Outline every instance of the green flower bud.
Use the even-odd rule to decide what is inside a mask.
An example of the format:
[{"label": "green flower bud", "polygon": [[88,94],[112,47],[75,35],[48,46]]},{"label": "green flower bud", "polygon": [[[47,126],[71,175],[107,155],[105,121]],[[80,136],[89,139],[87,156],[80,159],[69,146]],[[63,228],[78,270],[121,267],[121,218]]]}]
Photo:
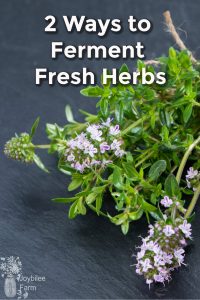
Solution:
[{"label": "green flower bud", "polygon": [[30,135],[26,133],[23,133],[18,136],[11,138],[5,145],[4,152],[8,158],[10,158],[21,161],[27,163],[32,163],[34,160],[34,148],[32,142],[31,144],[31,139]]}]

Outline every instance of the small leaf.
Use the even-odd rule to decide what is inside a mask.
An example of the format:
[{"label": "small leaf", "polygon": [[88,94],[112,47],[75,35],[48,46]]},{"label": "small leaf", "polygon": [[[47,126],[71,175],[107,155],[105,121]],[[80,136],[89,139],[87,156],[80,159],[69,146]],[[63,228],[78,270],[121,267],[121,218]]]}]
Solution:
[{"label": "small leaf", "polygon": [[156,162],[155,162],[151,167],[149,171],[149,176],[150,180],[155,181],[153,180],[157,180],[160,175],[166,170],[166,167],[167,165],[165,160],[160,160]]},{"label": "small leaf", "polygon": [[123,64],[120,69],[119,71],[119,75],[120,74],[124,72],[129,72],[129,69],[127,65],[125,64]]},{"label": "small leaf", "polygon": [[96,199],[96,211],[98,215],[99,215],[102,205],[102,195],[99,194]]},{"label": "small leaf", "polygon": [[154,219],[158,221],[159,220],[163,219],[163,215],[160,209],[158,207],[157,210],[149,212],[150,214]]},{"label": "small leaf", "polygon": [[77,205],[78,211],[81,215],[85,215],[87,211],[86,212],[86,208],[83,202],[83,198],[81,196],[78,200]]},{"label": "small leaf", "polygon": [[33,125],[32,126],[30,136],[31,140],[34,135],[38,126],[40,120],[39,116],[35,121]]},{"label": "small leaf", "polygon": [[125,235],[128,233],[129,227],[129,221],[128,220],[124,222],[121,226],[122,233]]},{"label": "small leaf", "polygon": [[145,211],[149,212],[153,212],[157,211],[157,208],[154,206],[150,204],[144,200],[142,202],[142,206]]},{"label": "small leaf", "polygon": [[106,118],[108,115],[108,99],[104,98],[100,100],[100,111],[101,109],[102,116]]},{"label": "small leaf", "polygon": [[92,97],[100,97],[102,96],[104,91],[103,90],[103,89],[98,86],[89,86],[86,88],[81,90],[80,92],[83,96]]},{"label": "small leaf", "polygon": [[115,109],[115,113],[116,121],[120,123],[121,124],[123,120],[124,116],[124,106],[122,101],[120,101],[119,105],[116,105]]},{"label": "small leaf", "polygon": [[154,131],[155,128],[156,118],[156,116],[155,112],[152,112],[150,121],[151,127]]},{"label": "small leaf", "polygon": [[142,217],[143,213],[143,209],[140,207],[137,211],[133,212],[131,212],[129,213],[129,217],[130,219],[135,221],[136,220],[140,219]]},{"label": "small leaf", "polygon": [[167,142],[168,142],[169,136],[169,131],[166,125],[165,124],[162,128],[161,133],[162,141]]},{"label": "small leaf", "polygon": [[114,169],[113,176],[113,182],[114,186],[120,189],[122,188],[123,177],[122,179],[122,177],[120,168],[116,166]]},{"label": "small leaf", "polygon": [[114,217],[115,218],[116,218],[114,222],[116,225],[120,225],[125,222],[128,218],[128,215],[125,213],[121,213],[123,214],[120,214]]},{"label": "small leaf", "polygon": [[179,186],[175,177],[173,174],[171,174],[166,178],[164,186],[165,187],[165,191],[167,194],[167,195],[171,197],[176,196],[180,193]]},{"label": "small leaf", "polygon": [[72,219],[76,217],[77,213],[77,206],[78,198],[70,207],[68,215],[69,218]]},{"label": "small leaf", "polygon": [[35,154],[34,153],[34,158],[33,156],[34,161],[39,168],[48,173],[49,173],[48,169],[46,168],[39,157]]},{"label": "small leaf", "polygon": [[70,198],[53,198],[52,201],[59,203],[70,203],[76,200],[77,198],[78,197],[74,197]]},{"label": "small leaf", "polygon": [[169,57],[172,58],[176,58],[176,50],[172,47],[170,47],[169,50]]},{"label": "small leaf", "polygon": [[193,108],[193,106],[194,105],[190,104],[188,105],[187,105],[183,112],[183,117],[184,123],[187,123],[189,120],[191,116]]},{"label": "small leaf", "polygon": [[97,194],[95,193],[90,193],[86,198],[86,200],[85,200],[87,204],[89,204],[93,203],[97,196]]},{"label": "small leaf", "polygon": [[131,179],[135,178],[138,178],[139,175],[135,168],[133,167],[131,163],[123,163],[123,167],[127,176],[129,176],[127,177]]},{"label": "small leaf", "polygon": [[65,110],[65,112],[66,118],[69,123],[76,123],[76,121],[74,120],[72,111],[70,106],[68,105],[66,105]]},{"label": "small leaf", "polygon": [[70,183],[68,187],[68,191],[72,191],[76,189],[81,185],[83,181],[82,178],[74,178],[71,183]]}]

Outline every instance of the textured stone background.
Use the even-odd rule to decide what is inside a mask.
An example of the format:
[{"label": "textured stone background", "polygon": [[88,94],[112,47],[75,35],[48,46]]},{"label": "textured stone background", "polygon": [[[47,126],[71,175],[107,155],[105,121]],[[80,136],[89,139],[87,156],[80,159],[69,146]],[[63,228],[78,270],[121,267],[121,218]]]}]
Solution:
[{"label": "textured stone background", "polygon": [[[48,67],[53,70],[73,72],[87,66],[98,74],[103,67],[119,67],[123,61],[105,60],[78,60],[68,61],[61,57],[55,61],[50,60],[50,41],[62,40],[69,44],[102,44],[128,44],[142,40],[146,46],[146,55],[148,59],[164,54],[173,43],[168,33],[164,32],[162,13],[167,9],[171,11],[175,24],[185,30],[188,36],[183,31],[181,35],[189,47],[194,50],[196,57],[200,57],[199,40],[199,25],[200,1],[168,0],[106,0],[48,0],[26,0],[16,1],[0,0],[0,146],[1,150],[0,159],[1,178],[0,183],[0,256],[18,255],[23,263],[23,271],[25,275],[36,274],[46,277],[46,283],[38,284],[36,293],[30,294],[29,298],[41,299],[92,298],[122,298],[126,299],[177,298],[181,299],[198,298],[200,294],[199,233],[200,227],[197,217],[194,226],[195,243],[188,249],[187,261],[188,267],[174,273],[173,281],[164,287],[158,286],[149,290],[142,279],[135,275],[134,268],[129,266],[133,263],[131,256],[134,250],[135,244],[139,242],[138,234],[145,234],[145,221],[132,226],[129,234],[125,237],[121,234],[120,229],[91,213],[84,217],[79,217],[72,221],[67,218],[68,207],[53,204],[50,199],[57,196],[66,196],[69,179],[56,170],[56,157],[40,154],[51,172],[49,176],[33,166],[26,166],[6,159],[3,154],[3,145],[14,133],[29,130],[36,117],[41,115],[41,122],[35,139],[36,143],[47,143],[44,131],[46,122],[56,122],[61,125],[65,123],[64,108],[67,103],[71,105],[77,120],[81,118],[78,108],[95,111],[95,100],[82,97],[79,93],[80,87],[43,86],[37,87],[34,83],[34,71],[36,67]],[[155,24],[151,34],[131,34],[126,29],[120,34],[109,33],[106,38],[100,39],[94,34],[68,34],[61,25],[58,34],[44,34],[44,16],[52,14],[60,18],[64,15],[84,15],[95,18],[120,18],[125,22],[129,15],[148,18]],[[0,297],[4,298],[3,286],[4,280],[0,280]],[[135,62],[130,60],[126,62],[131,69]]]}]

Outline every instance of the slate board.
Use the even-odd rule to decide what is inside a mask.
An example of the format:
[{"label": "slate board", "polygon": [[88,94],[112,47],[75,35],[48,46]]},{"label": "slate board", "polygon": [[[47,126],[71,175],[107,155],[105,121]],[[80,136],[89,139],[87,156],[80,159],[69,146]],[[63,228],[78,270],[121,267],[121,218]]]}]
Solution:
[{"label": "slate board", "polygon": [[[67,103],[71,105],[77,119],[82,120],[78,108],[85,109],[91,112],[95,111],[95,100],[82,97],[79,93],[81,87],[66,87],[42,85],[40,88],[34,85],[35,67],[46,67],[58,71],[77,71],[86,66],[98,74],[103,67],[119,67],[123,60],[79,60],[67,61],[61,57],[55,61],[50,60],[50,41],[62,40],[69,44],[101,44],[109,45],[134,43],[142,40],[146,46],[146,55],[148,59],[165,54],[169,46],[174,44],[169,34],[164,32],[162,13],[167,9],[171,11],[175,24],[187,31],[187,39],[183,31],[181,35],[197,57],[200,57],[199,42],[199,25],[200,1],[130,0],[91,0],[68,0],[50,1],[28,0],[14,1],[0,0],[0,146],[1,150],[0,161],[1,178],[0,183],[0,256],[19,256],[23,265],[23,274],[35,274],[46,277],[45,283],[37,284],[37,292],[30,292],[29,299],[109,298],[140,299],[164,298],[177,299],[200,298],[199,234],[200,226],[198,221],[199,209],[193,229],[195,243],[189,247],[186,260],[189,266],[174,273],[172,282],[164,287],[157,286],[149,290],[143,280],[135,274],[132,256],[136,244],[140,242],[138,235],[145,234],[146,222],[142,221],[132,226],[129,234],[125,238],[118,228],[92,213],[88,213],[87,217],[79,217],[74,220],[67,220],[68,206],[53,204],[50,199],[57,196],[70,196],[66,189],[70,179],[56,171],[56,157],[42,154],[42,159],[51,171],[50,175],[45,174],[34,166],[26,166],[6,159],[2,152],[3,145],[14,133],[29,130],[35,118],[41,115],[41,123],[35,139],[35,143],[47,143],[44,131],[46,122],[56,122],[61,125],[65,124],[64,108]],[[109,33],[106,38],[98,39],[95,34],[68,34],[61,25],[58,34],[44,34],[44,17],[49,14],[60,17],[64,15],[84,15],[95,18],[120,18],[125,22],[128,16],[147,17],[153,22],[154,27],[151,33],[133,35],[125,29],[121,35]],[[5,299],[3,289],[4,279],[0,280],[0,298]],[[132,68],[134,61],[127,60],[126,63]]]}]

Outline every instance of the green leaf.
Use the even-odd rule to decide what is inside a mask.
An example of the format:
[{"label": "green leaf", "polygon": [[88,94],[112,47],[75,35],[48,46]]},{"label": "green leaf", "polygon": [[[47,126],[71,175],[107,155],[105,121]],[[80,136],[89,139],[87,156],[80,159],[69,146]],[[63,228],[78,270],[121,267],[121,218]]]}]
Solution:
[{"label": "green leaf", "polygon": [[114,169],[113,176],[113,182],[114,186],[120,189],[122,188],[123,179],[122,177],[120,168],[116,166]]},{"label": "green leaf", "polygon": [[96,211],[98,215],[99,215],[102,205],[102,196],[103,195],[99,194],[96,199]]},{"label": "green leaf", "polygon": [[73,178],[72,182],[70,183],[68,187],[68,191],[72,191],[76,189],[82,184],[83,180],[82,178]]},{"label": "green leaf", "polygon": [[123,120],[124,114],[124,108],[123,103],[124,102],[120,101],[119,105],[116,105],[115,110],[115,115],[117,122],[119,122],[121,124]]},{"label": "green leaf", "polygon": [[150,121],[151,127],[154,131],[155,128],[156,120],[156,116],[155,112],[152,112]]},{"label": "green leaf", "polygon": [[69,219],[71,219],[75,218],[78,212],[77,211],[77,203],[79,199],[77,199],[70,207],[68,214]]},{"label": "green leaf", "polygon": [[164,125],[161,130],[161,133],[162,141],[167,142],[168,142],[169,136],[169,131],[166,125]]},{"label": "green leaf", "polygon": [[100,111],[101,109],[102,116],[106,118],[108,115],[108,99],[104,98],[100,100]]},{"label": "green leaf", "polygon": [[124,163],[122,164],[126,174],[130,179],[137,178],[139,177],[139,175],[135,168],[133,167],[131,163]]},{"label": "green leaf", "polygon": [[74,120],[72,111],[70,106],[68,105],[66,105],[65,110],[65,112],[66,118],[69,123],[76,123],[76,121]]},{"label": "green leaf", "polygon": [[169,128],[171,124],[170,114],[164,109],[161,109],[159,114],[160,120],[162,125],[165,125]]},{"label": "green leaf", "polygon": [[97,196],[97,194],[95,193],[90,193],[86,198],[86,200],[85,200],[87,204],[90,204],[94,202]]},{"label": "green leaf", "polygon": [[165,160],[160,160],[156,162],[151,166],[151,167],[149,171],[149,176],[150,180],[155,181],[153,180],[157,180],[160,176],[166,169],[166,167],[167,165]]},{"label": "green leaf", "polygon": [[74,197],[70,198],[53,198],[52,201],[59,203],[70,203],[78,199],[76,198],[78,197]]},{"label": "green leaf", "polygon": [[149,212],[153,212],[157,211],[157,208],[144,200],[142,202],[142,206],[145,211]]},{"label": "green leaf", "polygon": [[86,88],[81,90],[80,92],[83,96],[92,97],[101,97],[103,95],[104,91],[103,89],[98,86],[89,86]]},{"label": "green leaf", "polygon": [[176,50],[172,47],[170,47],[169,50],[169,57],[172,58],[176,58]]},{"label": "green leaf", "polygon": [[129,69],[127,65],[125,64],[123,64],[120,69],[119,71],[119,75],[120,74],[124,72],[129,72]]},{"label": "green leaf", "polygon": [[189,120],[191,116],[193,108],[193,106],[194,105],[190,104],[188,105],[187,105],[183,112],[183,117],[184,123],[187,123]]},{"label": "green leaf", "polygon": [[129,217],[130,219],[135,221],[136,220],[140,219],[142,216],[144,211],[143,210],[141,206],[137,211],[133,212],[131,212],[129,213]]},{"label": "green leaf", "polygon": [[157,210],[152,212],[153,211],[149,212],[152,217],[156,220],[158,221],[159,220],[163,219],[163,215],[161,211],[158,209]]},{"label": "green leaf", "polygon": [[34,161],[39,168],[48,173],[49,173],[48,169],[46,168],[39,157],[35,154],[34,153],[34,158],[33,156]]},{"label": "green leaf", "polygon": [[165,187],[165,191],[167,194],[167,195],[171,197],[176,196],[180,193],[179,186],[175,176],[172,174],[171,174],[166,178],[164,186]]},{"label": "green leaf", "polygon": [[77,205],[78,211],[81,215],[85,215],[87,211],[86,212],[86,208],[83,202],[83,198],[81,196],[78,200]]},{"label": "green leaf", "polygon": [[38,126],[40,120],[39,116],[35,121],[33,125],[32,126],[30,136],[31,140],[34,135]]},{"label": "green leaf", "polygon": [[129,227],[129,221],[128,220],[124,222],[121,226],[122,233],[125,235],[128,233]]}]

